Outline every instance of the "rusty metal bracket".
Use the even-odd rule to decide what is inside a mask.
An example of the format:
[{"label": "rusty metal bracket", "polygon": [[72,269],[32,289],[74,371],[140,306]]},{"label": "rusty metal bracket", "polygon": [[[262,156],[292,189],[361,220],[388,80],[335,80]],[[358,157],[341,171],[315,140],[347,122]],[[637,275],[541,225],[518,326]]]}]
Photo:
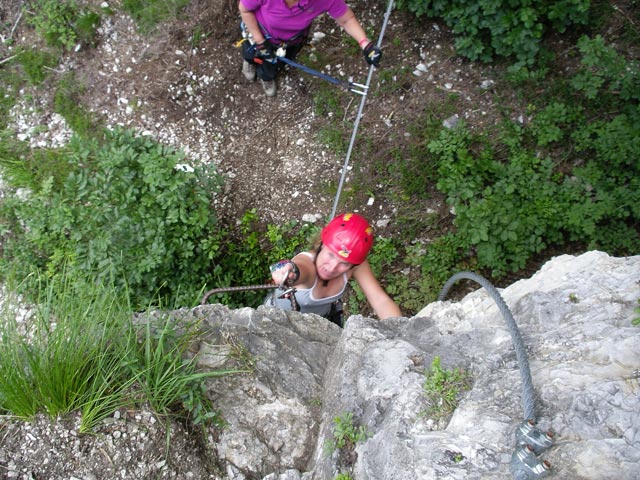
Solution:
[{"label": "rusty metal bracket", "polygon": [[200,303],[201,305],[205,305],[209,297],[215,294],[222,293],[256,290],[269,290],[282,289],[283,293],[279,294],[277,298],[288,298],[291,303],[292,310],[299,311],[299,306],[295,297],[296,289],[292,287],[285,287],[284,285],[270,284],[264,284],[262,285],[228,287],[223,287],[210,290],[205,293]]}]

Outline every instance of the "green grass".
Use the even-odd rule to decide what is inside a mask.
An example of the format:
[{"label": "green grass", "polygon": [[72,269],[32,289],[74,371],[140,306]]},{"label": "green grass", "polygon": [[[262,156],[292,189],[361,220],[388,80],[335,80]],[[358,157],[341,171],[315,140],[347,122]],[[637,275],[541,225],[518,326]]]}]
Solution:
[{"label": "green grass", "polygon": [[16,312],[16,304],[5,310],[0,327],[4,345],[4,354],[1,358],[0,398],[3,409],[23,418],[29,418],[38,412],[44,412],[53,417],[70,412],[83,406],[91,394],[96,377],[102,376],[105,366],[116,359],[120,362],[126,347],[127,337],[123,335],[130,318],[128,306],[115,296],[111,289],[77,282],[67,279],[61,284],[51,283],[43,288],[32,317],[28,323],[19,325],[11,311]]},{"label": "green grass", "polygon": [[59,79],[54,96],[53,108],[55,112],[61,115],[65,120],[68,125],[74,132],[83,137],[88,137],[94,134],[100,130],[99,120],[82,104],[82,96],[85,91],[85,86],[77,78],[73,72],[69,72]]},{"label": "green grass", "polygon": [[[121,407],[133,407],[148,403],[159,415],[185,417],[195,425],[210,422],[221,424],[221,419],[206,396],[205,379],[239,372],[228,370],[198,371],[197,357],[187,356],[187,350],[197,331],[195,325],[186,325],[167,317],[141,324],[132,323],[132,309],[127,298],[112,286],[105,286],[80,279],[70,271],[64,276],[48,282],[43,279],[41,292],[32,315],[23,321],[18,321],[22,300],[7,290],[0,323],[0,341],[3,353],[0,357],[0,412],[24,419],[30,419],[40,412],[54,418],[76,411],[81,412],[80,432],[90,432],[105,418]],[[147,313],[147,318],[157,318]]]},{"label": "green grass", "polygon": [[69,152],[67,148],[48,149],[50,148],[30,149],[27,143],[15,139],[11,131],[0,131],[0,166],[3,175],[15,188],[27,188],[33,191],[39,191],[45,181],[51,179],[56,188],[60,188],[66,176],[70,171],[70,165],[64,161]]},{"label": "green grass", "polygon": [[328,147],[332,151],[339,155],[345,155],[348,149],[349,141],[348,133],[347,129],[340,125],[335,125],[331,124],[320,128],[317,134],[320,141]]},{"label": "green grass", "polygon": [[136,23],[141,32],[145,33],[149,33],[155,29],[160,23],[176,19],[184,7],[188,5],[190,0],[123,0],[121,4],[121,9],[130,14]]},{"label": "green grass", "polygon": [[205,372],[197,372],[196,356],[186,360],[189,347],[199,333],[197,323],[183,324],[179,332],[173,318],[166,316],[155,319],[150,315],[142,327],[142,341],[137,350],[134,371],[145,398],[154,410],[165,416],[181,409],[183,403],[187,402],[197,414],[195,418],[197,424],[204,420],[217,418],[211,410],[210,405],[203,393],[202,383],[206,378],[217,377],[233,373],[248,372],[248,370],[224,370]]},{"label": "green grass", "polygon": [[49,70],[56,66],[58,62],[57,56],[46,50],[35,48],[29,48],[31,49],[26,49],[19,53],[17,60],[22,67],[29,81],[33,85],[38,85],[42,83],[49,73]]}]

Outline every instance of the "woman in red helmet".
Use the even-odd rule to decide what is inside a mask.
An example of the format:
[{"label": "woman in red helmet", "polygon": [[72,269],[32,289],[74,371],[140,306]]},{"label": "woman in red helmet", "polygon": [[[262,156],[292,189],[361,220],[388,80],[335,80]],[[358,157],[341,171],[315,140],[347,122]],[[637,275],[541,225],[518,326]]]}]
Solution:
[{"label": "woman in red helmet", "polygon": [[[296,288],[295,297],[302,313],[315,313],[329,318],[332,305],[343,297],[348,281],[352,278],[356,280],[379,319],[402,316],[399,308],[384,290],[376,279],[366,258],[373,245],[373,230],[363,217],[354,213],[346,213],[336,217],[322,230],[320,241],[314,251],[300,253],[291,260],[284,260],[271,266],[273,281],[278,284],[285,283]],[[278,299],[271,295],[267,299],[267,304],[285,309],[291,309],[291,303],[287,298]]]}]

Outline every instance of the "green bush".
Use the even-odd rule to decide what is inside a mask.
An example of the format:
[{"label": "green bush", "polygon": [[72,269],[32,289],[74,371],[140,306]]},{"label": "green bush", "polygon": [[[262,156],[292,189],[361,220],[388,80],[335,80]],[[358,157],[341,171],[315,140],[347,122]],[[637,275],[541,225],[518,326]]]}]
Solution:
[{"label": "green bush", "polygon": [[334,418],[334,424],[333,439],[327,444],[326,448],[328,453],[331,453],[336,450],[353,450],[358,442],[363,442],[367,440],[369,435],[365,426],[355,426],[353,415],[350,411],[339,416]]},{"label": "green bush", "polygon": [[523,65],[532,65],[539,51],[541,39],[549,26],[562,33],[571,25],[583,25],[587,23],[590,5],[590,0],[566,0],[562,1],[538,0],[515,0],[505,1],[483,0],[472,2],[461,0],[450,1],[442,0],[398,0],[397,7],[412,12],[419,18],[423,15],[442,18],[447,26],[451,27],[456,37],[455,44],[458,53],[472,60],[491,61],[495,56],[514,57]]},{"label": "green bush", "polygon": [[636,60],[628,60],[617,52],[612,46],[606,45],[604,39],[598,34],[594,39],[584,36],[579,39],[577,46],[582,55],[581,59],[582,69],[571,79],[571,84],[575,90],[589,100],[599,98],[606,101],[596,104],[604,106],[610,106],[609,102],[632,101],[629,106],[636,105],[640,97],[640,63]]},{"label": "green bush", "polygon": [[461,235],[453,233],[448,233],[437,239],[426,247],[426,252],[422,258],[421,263],[422,271],[424,279],[428,288],[424,290],[430,294],[427,298],[431,301],[435,300],[441,288],[448,279],[458,270],[469,269],[457,266],[462,265],[465,259],[469,254],[471,243]]},{"label": "green bush", "polygon": [[15,267],[26,278],[35,268],[55,277],[64,264],[95,277],[96,281],[107,281],[113,277],[120,288],[128,287],[134,303],[140,305],[151,304],[157,295],[166,299],[168,304],[193,304],[204,284],[211,278],[210,265],[217,254],[223,235],[218,229],[211,203],[212,197],[221,184],[220,178],[212,168],[197,167],[191,172],[178,170],[178,165],[185,161],[184,156],[145,137],[136,137],[131,131],[106,131],[104,141],[74,137],[68,147],[68,154],[61,165],[60,171],[69,173],[63,178],[49,177],[23,200],[13,195],[6,197],[0,207],[4,268]]},{"label": "green bush", "polygon": [[447,196],[447,201],[454,209],[456,231],[432,244],[422,262],[424,274],[442,275],[470,252],[476,257],[478,268],[490,270],[497,277],[522,269],[530,258],[551,246],[558,247],[574,241],[590,249],[598,248],[617,255],[635,254],[640,250],[638,226],[640,219],[640,112],[638,105],[640,86],[637,62],[626,60],[598,38],[591,40],[585,37],[578,42],[583,55],[581,65],[573,76],[555,78],[548,103],[530,104],[531,122],[525,126],[507,122],[496,137],[470,132],[463,123],[456,129],[442,130],[437,138],[428,144],[429,153],[438,158],[438,189]]},{"label": "green bush", "polygon": [[78,42],[92,44],[94,40],[97,28],[100,22],[100,16],[93,12],[81,9],[75,0],[33,0],[28,10],[27,21],[35,28],[37,33],[51,46],[72,50]]},{"label": "green bush", "polygon": [[[311,243],[310,238],[318,229],[310,224],[300,225],[297,221],[292,221],[282,226],[266,225],[266,231],[259,225],[257,212],[253,209],[245,213],[236,227],[231,230],[220,252],[219,259],[214,268],[214,282],[215,288],[239,286],[260,285],[272,282],[268,266],[280,260],[292,258],[296,254],[308,248]],[[258,307],[266,295],[264,290],[249,290],[242,292],[220,294],[210,298],[209,302],[218,302],[235,307],[244,306]]]},{"label": "green bush", "polygon": [[[455,208],[456,217],[454,222],[458,229],[455,236],[460,247],[454,250],[453,259],[445,261],[445,266],[454,264],[455,250],[463,251],[466,245],[473,246],[479,268],[490,269],[495,277],[524,268],[527,260],[550,246],[560,246],[570,240],[582,242],[590,248],[600,248],[617,255],[639,250],[637,222],[640,219],[638,165],[632,165],[637,146],[638,129],[621,119],[596,130],[597,134],[588,136],[578,145],[578,150],[591,148],[586,166],[575,168],[571,176],[564,176],[556,172],[552,160],[527,150],[522,143],[512,139],[516,147],[509,152],[508,160],[502,161],[490,157],[497,157],[495,150],[483,150],[480,154],[468,132],[444,131],[439,139],[430,144],[431,151],[441,157],[439,172],[442,175],[437,187],[448,196],[448,202]],[[434,252],[423,267],[440,270],[432,264]],[[591,133],[597,125],[592,124],[585,129]],[[459,144],[462,137],[468,142],[464,147]],[[451,154],[451,146],[456,145],[455,155]]]},{"label": "green bush", "polygon": [[[457,235],[463,239],[462,244],[474,245],[479,267],[491,269],[496,277],[522,269],[530,256],[541,251],[551,244],[562,242],[563,213],[566,208],[560,185],[554,181],[553,164],[549,158],[541,158],[525,150],[519,144],[511,152],[507,163],[495,160],[493,151],[486,146],[478,156],[474,155],[473,140],[466,131],[443,131],[440,138],[430,144],[431,152],[440,156],[440,160],[438,188],[448,196],[448,203],[454,207],[456,214]],[[451,145],[456,145],[455,155],[451,154]]]}]

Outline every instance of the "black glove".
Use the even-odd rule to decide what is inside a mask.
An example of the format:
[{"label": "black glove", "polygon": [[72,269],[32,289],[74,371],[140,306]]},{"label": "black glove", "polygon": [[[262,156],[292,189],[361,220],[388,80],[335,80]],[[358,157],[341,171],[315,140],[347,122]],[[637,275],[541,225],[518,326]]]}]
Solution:
[{"label": "black glove", "polygon": [[272,63],[276,63],[276,58],[275,51],[272,44],[268,41],[264,41],[264,42],[254,45],[255,49],[255,53],[254,58],[257,63],[261,63],[265,62]]},{"label": "black glove", "polygon": [[382,56],[382,50],[372,42],[369,42],[366,46],[363,51],[364,56],[367,63],[376,67],[379,67],[379,63]]}]

